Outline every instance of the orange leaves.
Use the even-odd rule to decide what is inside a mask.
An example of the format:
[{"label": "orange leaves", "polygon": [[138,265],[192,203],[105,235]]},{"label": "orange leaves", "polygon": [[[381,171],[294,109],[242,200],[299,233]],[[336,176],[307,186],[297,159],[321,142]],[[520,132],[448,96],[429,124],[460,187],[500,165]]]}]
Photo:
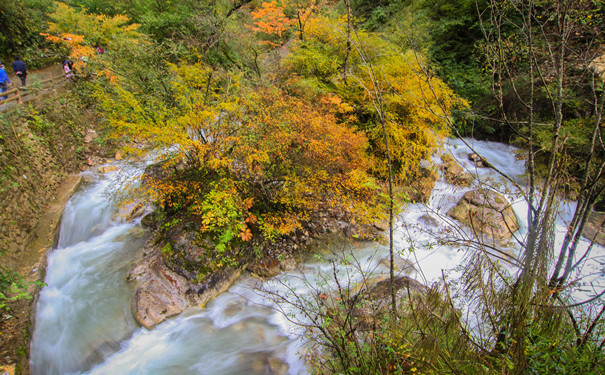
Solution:
[{"label": "orange leaves", "polygon": [[[281,38],[284,32],[290,28],[292,24],[292,22],[284,13],[285,6],[278,6],[277,1],[270,2],[263,2],[260,8],[251,12],[252,16],[255,21],[252,30],[269,35],[275,35]],[[278,45],[266,40],[265,43],[275,46]]]},{"label": "orange leaves", "polygon": [[[356,201],[372,201],[375,207],[377,185],[367,182],[373,179],[366,174],[371,164],[365,152],[367,141],[364,135],[356,132],[337,120],[333,112],[340,112],[345,104],[337,96],[308,98],[293,97],[278,89],[258,88],[252,93],[239,93],[239,98],[215,96],[218,91],[213,85],[208,91],[204,87],[224,79],[216,72],[209,81],[210,74],[206,71],[196,77],[184,71],[184,80],[175,88],[188,96],[192,86],[197,87],[191,95],[202,93],[208,104],[204,106],[189,105],[182,107],[183,111],[179,118],[187,120],[190,133],[194,130],[206,138],[190,142],[187,159],[196,161],[195,166],[216,180],[211,191],[206,190],[192,205],[189,211],[203,218],[203,231],[208,232],[237,228],[236,236],[243,241],[250,241],[257,229],[269,237],[286,234],[301,227],[303,222],[309,219],[309,213],[326,209],[346,213],[364,214],[356,207],[369,207],[363,204],[356,206]],[[204,95],[210,90],[209,99]],[[209,216],[208,211],[218,215]],[[196,123],[192,119],[202,119]]]},{"label": "orange leaves", "polygon": [[214,226],[216,219],[216,213],[209,211],[210,212],[205,212],[203,216],[201,221],[202,225],[200,229],[203,233],[204,232],[208,230],[212,227]]},{"label": "orange leaves", "polygon": [[303,40],[303,30],[316,5],[309,5],[307,1],[285,0],[275,0],[270,2],[263,2],[261,6],[251,12],[254,23],[249,28],[256,32],[261,34],[266,39],[259,42],[261,44],[266,44],[272,47],[277,47],[283,42],[283,38],[288,30],[298,27],[299,38]]},{"label": "orange leaves", "polygon": [[70,55],[75,61],[76,67],[81,67],[83,64],[83,60],[92,56],[95,54],[95,50],[90,46],[85,44],[84,36],[71,33],[61,33],[57,35],[53,35],[46,33],[41,33],[46,39],[54,43],[61,44],[65,45],[70,51]]},{"label": "orange leaves", "polygon": [[368,173],[373,163],[366,153],[368,146],[366,135],[353,130],[346,122],[352,108],[337,95],[316,95],[309,93],[297,97],[275,87],[255,87],[253,92],[240,84],[239,76],[207,67],[201,64],[172,66],[169,85],[174,105],[169,108],[149,97],[140,99],[137,92],[128,89],[125,82],[115,84],[108,80],[107,84],[113,86],[113,97],[103,96],[102,104],[111,101],[112,125],[121,136],[148,138],[157,145],[167,146],[166,168],[147,183],[149,194],[168,215],[181,215],[194,219],[201,236],[212,241],[226,254],[234,251],[233,242],[247,243],[276,238],[301,228],[319,212],[331,212],[340,217],[355,217],[357,222],[367,221],[380,207],[379,187]]},{"label": "orange leaves", "polygon": [[[366,184],[371,177],[352,179],[348,176],[351,171],[357,171],[357,175],[364,175],[370,167],[370,162],[365,152],[367,146],[366,139],[362,134],[354,132],[344,124],[338,122],[333,113],[341,103],[338,97],[318,97],[311,101],[291,96],[279,90],[259,89],[245,100],[246,108],[244,121],[232,141],[233,145],[231,156],[236,160],[247,162],[237,169],[243,179],[257,181],[262,187],[263,191],[271,197],[273,203],[281,206],[283,210],[279,215],[266,213],[258,220],[264,233],[285,234],[300,227],[302,221],[307,219],[307,213],[325,209],[351,213],[356,200],[374,200],[377,184]],[[366,186],[356,186],[360,181]],[[251,216],[247,220],[256,220]]]},{"label": "orange leaves", "polygon": [[116,50],[120,44],[137,43],[143,36],[137,32],[139,25],[135,24],[126,25],[130,22],[128,17],[121,15],[110,17],[102,15],[91,15],[82,10],[71,7],[58,1],[54,12],[48,16],[53,20],[48,25],[49,34],[42,34],[47,40],[64,45],[70,50],[70,57],[78,64],[83,65],[83,60],[95,55],[94,44],[101,44],[105,49]]},{"label": "orange leaves", "polygon": [[[417,170],[421,160],[429,157],[441,138],[447,135],[450,122],[450,112],[456,106],[465,106],[464,101],[458,99],[450,89],[429,70],[428,61],[418,51],[404,51],[375,33],[359,31],[351,41],[346,38],[346,19],[330,19],[326,17],[315,17],[307,23],[305,42],[293,45],[292,52],[285,58],[286,75],[304,91],[327,92],[336,92],[339,96],[329,93],[325,101],[335,108],[340,120],[355,123],[370,140],[372,154],[383,160],[386,152],[384,132],[381,119],[385,119],[386,132],[397,175],[401,180],[407,178]],[[378,176],[386,177],[387,170],[384,164],[377,164],[373,172]],[[346,57],[347,69],[346,75],[341,68]]]},{"label": "orange leaves", "polygon": [[251,230],[248,228],[244,228],[246,229],[241,232],[240,232],[239,236],[242,241],[246,242],[251,240],[253,236]]},{"label": "orange leaves", "polygon": [[[242,207],[244,210],[248,210],[252,208],[254,200],[253,198],[245,198],[242,203]],[[254,221],[251,222],[255,222],[255,219]],[[253,214],[252,216],[254,216]]]}]

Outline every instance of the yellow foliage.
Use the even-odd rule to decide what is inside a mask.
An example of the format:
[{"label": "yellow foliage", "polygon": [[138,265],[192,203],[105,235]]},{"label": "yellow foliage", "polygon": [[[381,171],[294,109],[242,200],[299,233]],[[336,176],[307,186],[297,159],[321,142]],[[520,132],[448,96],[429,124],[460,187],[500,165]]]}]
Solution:
[{"label": "yellow foliage", "polygon": [[176,107],[167,108],[147,97],[144,103],[137,95],[110,81],[98,92],[99,102],[106,112],[115,136],[142,139],[167,148],[171,165],[178,165],[188,175],[152,182],[149,195],[167,207],[187,207],[188,213],[200,219],[201,231],[207,233],[231,229],[232,234],[243,241],[249,241],[255,230],[259,230],[269,237],[285,234],[297,229],[315,212],[324,211],[338,212],[339,216],[367,222],[381,213],[378,186],[367,172],[373,165],[372,159],[366,154],[367,140],[363,134],[354,131],[345,123],[338,121],[336,114],[344,112],[342,101],[334,95],[317,97],[313,101],[288,95],[284,90],[258,87],[251,91],[241,85],[240,76],[211,69],[203,64],[187,65],[171,66],[172,81],[170,85]]},{"label": "yellow foliage", "polygon": [[[321,82],[328,82],[335,88],[339,96],[329,95],[329,101],[338,106],[341,117],[357,124],[371,140],[374,154],[381,158],[385,157],[383,121],[389,141],[391,153],[400,180],[413,175],[420,164],[421,159],[428,158],[449,130],[451,110],[456,106],[467,106],[466,102],[457,97],[442,81],[433,75],[424,56],[415,51],[401,51],[381,38],[379,34],[358,30],[350,41],[351,49],[349,54],[346,74],[339,67],[345,59],[347,42],[346,19],[340,18],[335,20],[322,17],[317,17],[308,21],[306,32],[306,41],[295,46],[285,62],[286,70],[294,84],[309,85],[310,80],[319,78]],[[386,176],[386,164],[377,164],[376,173]],[[364,123],[358,121],[360,112],[364,114]]]},{"label": "yellow foliage", "polygon": [[75,60],[76,67],[82,67],[87,60],[95,55],[94,44],[101,45],[107,50],[117,49],[119,45],[130,43],[137,43],[144,36],[137,31],[139,24],[129,24],[129,18],[123,15],[111,17],[103,15],[90,15],[60,2],[56,2],[57,7],[54,13],[49,15],[53,22],[49,22],[48,27],[49,33],[40,33],[48,40],[55,43],[62,44],[69,49],[71,58]]}]

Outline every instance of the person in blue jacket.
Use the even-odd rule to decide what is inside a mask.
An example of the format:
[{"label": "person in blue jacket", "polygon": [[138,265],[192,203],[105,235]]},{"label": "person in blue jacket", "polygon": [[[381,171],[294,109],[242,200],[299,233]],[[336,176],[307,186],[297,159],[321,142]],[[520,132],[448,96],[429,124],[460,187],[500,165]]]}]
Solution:
[{"label": "person in blue jacket", "polygon": [[[5,70],[5,69],[4,65],[0,63],[0,93],[3,93],[7,91],[8,87],[11,83],[11,82]],[[0,97],[0,100],[4,100],[8,97],[6,96],[2,96],[4,97]]]},{"label": "person in blue jacket", "polygon": [[22,85],[22,86],[26,86],[26,77],[27,75],[26,66],[19,56],[16,56],[16,60],[13,62],[12,66],[14,71],[16,75],[20,77]]}]

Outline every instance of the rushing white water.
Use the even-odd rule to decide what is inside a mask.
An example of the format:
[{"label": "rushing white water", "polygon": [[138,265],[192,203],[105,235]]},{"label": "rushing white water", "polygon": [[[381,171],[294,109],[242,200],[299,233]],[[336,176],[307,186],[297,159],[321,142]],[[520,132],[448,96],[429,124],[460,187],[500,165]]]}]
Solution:
[{"label": "rushing white water", "polygon": [[[356,282],[365,273],[384,273],[388,268],[378,263],[388,255],[388,247],[369,243],[331,244],[336,247],[347,247],[354,256],[353,261],[334,264],[320,257],[307,259],[298,269],[266,281],[245,275],[227,292],[219,296],[204,309],[194,308],[149,330],[137,327],[132,317],[131,302],[133,287],[124,280],[146,238],[136,223],[125,223],[111,219],[116,209],[107,198],[122,174],[140,173],[140,167],[137,171],[117,172],[98,178],[73,197],[67,206],[62,225],[59,247],[50,255],[45,287],[40,294],[31,350],[31,366],[34,374],[301,374],[306,372],[302,336],[303,330],[290,320],[304,321],[305,317],[293,306],[281,305],[282,312],[276,310],[271,297],[255,291],[259,286],[284,296],[292,302],[314,300],[318,292],[336,289],[333,273],[346,282]],[[441,278],[442,270],[452,270],[464,260],[466,251],[436,242],[437,236],[448,232],[448,220],[445,214],[469,188],[462,188],[438,182],[427,205],[417,204],[407,206],[398,219],[395,241],[395,248],[399,254],[417,264],[415,276],[426,283]],[[446,147],[480,182],[500,191],[511,201],[522,226],[517,236],[524,236],[527,207],[516,190],[491,169],[477,169],[466,158],[469,150],[457,139]],[[523,163],[515,158],[515,148],[496,143],[473,141],[473,145],[478,152],[520,184],[525,170]],[[566,204],[557,228],[557,240],[561,241],[565,223],[574,204]],[[601,275],[602,266],[597,257],[583,270],[584,274]],[[605,254],[604,248],[599,247],[592,251],[596,254]],[[423,219],[429,213],[434,220]],[[329,249],[323,258],[331,258]],[[511,245],[511,255],[517,250]]]},{"label": "rushing white water", "polygon": [[144,237],[133,232],[135,225],[110,220],[115,210],[110,203],[108,195],[118,173],[94,180],[72,197],[65,210],[61,227],[59,246],[49,257],[45,282],[47,286],[40,293],[31,349],[32,353],[31,362],[32,372],[36,374],[68,374],[89,367],[117,349],[121,341],[131,335],[137,327],[130,310],[130,297],[133,289],[126,281],[124,275],[129,271],[137,251],[144,241]]},{"label": "rushing white water", "polygon": [[[509,200],[517,217],[520,229],[513,235],[521,241],[527,233],[527,214],[528,206],[522,194],[526,186],[524,179],[526,171],[520,150],[508,145],[498,143],[466,139],[473,149],[490,163],[511,178],[519,187],[516,187],[491,168],[478,168],[466,158],[471,152],[461,139],[448,140],[443,152],[449,152],[465,169],[476,177],[472,187],[464,188],[450,185],[442,181],[438,181],[427,205],[420,204],[407,206],[400,218],[396,243],[401,255],[419,264],[419,278],[431,283],[442,276],[442,270],[453,270],[469,254],[464,247],[454,247],[440,244],[436,239],[446,237],[450,231],[462,231],[463,235],[471,237],[470,233],[447,217],[446,213],[455,205],[466,192],[481,186],[500,192]],[[605,288],[602,278],[605,265],[605,248],[597,245],[592,250],[589,261],[570,278],[577,280],[577,284],[585,286],[574,292],[574,296],[579,300],[598,294]],[[555,227],[554,249],[560,248],[569,222],[577,205],[573,202],[561,201]],[[513,239],[505,249],[513,256],[518,255],[519,248]],[[578,259],[585,252],[590,242],[584,239],[577,248]],[[428,214],[434,219],[433,223],[427,223],[420,218]],[[454,277],[458,274],[452,271],[450,276]],[[409,248],[415,249],[410,253]]]}]

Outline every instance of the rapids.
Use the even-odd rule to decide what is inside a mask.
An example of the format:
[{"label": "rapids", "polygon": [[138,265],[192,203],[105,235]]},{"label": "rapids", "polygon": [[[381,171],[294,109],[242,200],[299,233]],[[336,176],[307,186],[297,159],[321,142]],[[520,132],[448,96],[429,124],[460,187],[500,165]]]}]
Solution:
[{"label": "rapids", "polygon": [[[318,290],[329,290],[335,287],[333,279],[325,276],[335,272],[344,280],[355,282],[361,278],[361,272],[386,273],[387,269],[378,262],[388,256],[388,247],[370,243],[351,245],[358,267],[353,267],[348,262],[338,262],[335,269],[329,261],[333,249],[326,249],[323,256],[311,256],[297,269],[266,281],[245,275],[204,309],[192,308],[150,330],[138,327],[132,316],[131,305],[133,286],[126,282],[126,276],[147,236],[137,222],[125,223],[113,217],[117,210],[111,197],[125,177],[142,173],[143,166],[132,166],[122,163],[118,171],[99,176],[73,196],[67,205],[62,223],[58,248],[49,256],[45,284],[37,304],[30,363],[33,374],[230,374],[305,373],[303,329],[290,320],[305,320],[293,306],[280,306],[281,312],[267,295],[256,290],[260,287],[294,298],[311,299]],[[444,269],[451,278],[456,276],[456,267],[465,260],[466,252],[459,248],[441,244],[434,235],[446,231],[448,219],[444,215],[469,188],[461,188],[438,181],[428,204],[409,204],[399,216],[396,225],[395,248],[400,256],[417,264],[412,276],[427,284],[440,278]],[[480,178],[481,182],[505,194],[512,204],[521,226],[517,236],[524,236],[527,207],[516,190],[491,169],[477,169],[465,158],[469,151],[460,140],[450,140],[446,148],[467,170]],[[469,140],[478,153],[522,185],[525,166],[516,156],[519,150],[502,144]],[[594,256],[581,273],[587,277],[584,281],[594,289],[603,268],[602,259],[605,249],[598,247],[593,250]],[[565,222],[573,211],[574,203],[563,203],[557,229],[557,242],[562,240]],[[420,218],[428,213],[435,220],[425,224]],[[517,250],[513,246],[509,251],[513,256]],[[343,244],[331,244],[337,250]]]}]

